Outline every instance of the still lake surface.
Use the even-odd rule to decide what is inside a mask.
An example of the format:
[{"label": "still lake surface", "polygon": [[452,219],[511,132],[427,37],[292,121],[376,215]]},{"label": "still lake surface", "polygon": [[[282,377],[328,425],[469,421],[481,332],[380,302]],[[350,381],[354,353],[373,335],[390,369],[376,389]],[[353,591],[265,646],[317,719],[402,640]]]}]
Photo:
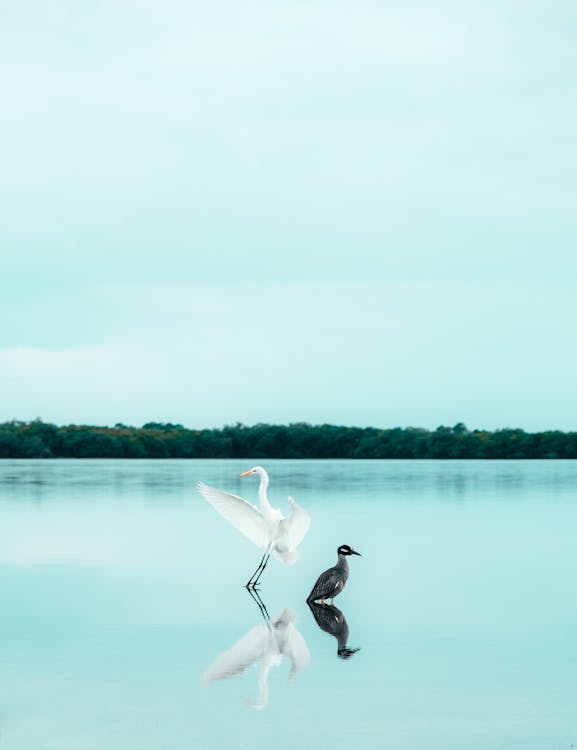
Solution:
[{"label": "still lake surface", "polygon": [[[257,478],[237,476],[256,461],[3,460],[0,464],[0,742],[1,750],[235,750],[239,748],[318,749],[341,746],[411,750],[562,749],[577,746],[577,461],[267,461],[270,500],[286,513],[288,493],[311,513],[312,523],[296,564],[288,569],[271,558],[260,594],[273,620],[269,627],[243,585],[261,554],[194,491],[198,479],[256,502]],[[348,542],[364,556],[350,558],[350,578],[331,615],[341,632],[346,618],[349,648],[360,648],[347,659],[337,657],[337,637],[320,627],[304,601],[318,574],[336,561],[336,547]],[[265,650],[269,673],[252,660]],[[223,665],[238,673],[216,680]]]}]

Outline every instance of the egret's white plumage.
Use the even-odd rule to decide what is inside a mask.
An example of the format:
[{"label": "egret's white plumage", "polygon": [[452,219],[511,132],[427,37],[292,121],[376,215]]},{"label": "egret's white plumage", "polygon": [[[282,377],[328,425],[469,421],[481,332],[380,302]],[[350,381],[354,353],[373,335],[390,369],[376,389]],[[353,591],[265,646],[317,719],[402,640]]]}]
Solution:
[{"label": "egret's white plumage", "polygon": [[280,511],[270,505],[267,495],[269,480],[266,470],[259,465],[240,475],[258,474],[260,478],[259,491],[259,508],[240,497],[211,487],[201,482],[196,485],[200,493],[217,511],[255,545],[265,551],[260,564],[246,586],[254,585],[259,579],[271,553],[280,559],[284,564],[292,564],[296,559],[296,549],[305,536],[310,525],[310,515],[296,503],[292,497],[287,498],[291,509],[289,516],[285,518]]},{"label": "egret's white plumage", "polygon": [[198,489],[202,496],[227,520],[254,544],[260,548],[265,549],[268,543],[267,532],[263,517],[257,507],[238,496],[224,492],[198,481]]}]

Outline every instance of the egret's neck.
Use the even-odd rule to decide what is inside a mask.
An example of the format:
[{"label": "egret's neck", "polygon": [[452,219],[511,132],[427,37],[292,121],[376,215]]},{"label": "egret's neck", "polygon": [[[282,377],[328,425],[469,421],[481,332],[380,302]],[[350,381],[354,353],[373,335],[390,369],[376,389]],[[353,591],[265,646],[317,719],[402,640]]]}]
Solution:
[{"label": "egret's neck", "polygon": [[258,491],[259,501],[262,508],[270,508],[270,506],[267,495],[267,491],[269,484],[269,478],[267,473],[264,469],[260,469],[258,472],[260,478],[260,482]]},{"label": "egret's neck", "polygon": [[348,562],[346,556],[341,554],[338,554],[338,558],[336,567],[340,569],[348,570]]}]

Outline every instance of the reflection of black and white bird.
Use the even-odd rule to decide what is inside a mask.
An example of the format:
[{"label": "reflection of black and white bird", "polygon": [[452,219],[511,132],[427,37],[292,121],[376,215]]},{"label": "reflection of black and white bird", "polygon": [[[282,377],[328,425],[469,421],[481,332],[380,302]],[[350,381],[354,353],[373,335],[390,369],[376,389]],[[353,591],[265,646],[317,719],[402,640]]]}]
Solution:
[{"label": "reflection of black and white bird", "polygon": [[357,652],[360,648],[350,648],[347,646],[349,634],[349,627],[342,611],[335,606],[326,604],[322,605],[315,602],[309,601],[308,605],[318,626],[325,632],[337,639],[338,646],[337,651],[338,656],[343,659],[347,659]]},{"label": "reflection of black and white bird", "polygon": [[271,553],[280,559],[285,564],[292,564],[296,559],[296,549],[307,533],[310,523],[310,515],[294,501],[292,497],[288,497],[291,513],[285,518],[280,511],[270,505],[267,495],[269,480],[266,470],[259,465],[243,473],[241,477],[257,474],[260,478],[258,494],[259,498],[259,509],[240,497],[208,486],[200,481],[197,486],[202,496],[227,520],[252,542],[264,551],[261,561],[246,585],[247,589],[256,586],[267,564]]},{"label": "reflection of black and white bird", "polygon": [[321,573],[307,598],[307,602],[312,602],[320,600],[323,605],[326,599],[331,599],[331,603],[334,598],[342,591],[347,581],[349,574],[349,570],[347,557],[351,555],[361,555],[348,545],[341,545],[338,549],[338,559],[336,565]]}]

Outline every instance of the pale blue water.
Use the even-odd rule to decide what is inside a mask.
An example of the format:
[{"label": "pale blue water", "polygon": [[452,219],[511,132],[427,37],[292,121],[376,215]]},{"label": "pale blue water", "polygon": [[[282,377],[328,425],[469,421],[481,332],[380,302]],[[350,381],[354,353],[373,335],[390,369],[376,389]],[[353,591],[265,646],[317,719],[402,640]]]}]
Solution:
[{"label": "pale blue water", "polygon": [[[201,677],[217,658],[253,628],[253,640],[268,632],[257,606],[241,586],[257,564],[260,552],[228,525],[193,489],[197,479],[256,500],[257,479],[237,477],[255,461],[4,461],[0,462],[0,744],[2,750],[158,750],[351,747],[420,750],[569,748],[577,744],[577,462],[268,461],[271,500],[285,511],[288,493],[311,512],[312,524],[295,567],[285,568],[273,559],[265,572],[261,596],[273,618],[287,608],[293,611],[292,640],[311,657],[289,684],[289,658],[270,667],[267,705],[259,711],[246,703],[260,698],[257,665],[227,679],[203,685]],[[352,558],[349,584],[335,601],[349,624],[349,646],[361,649],[345,661],[337,657],[337,640],[319,628],[304,601],[319,572],[334,563],[337,545],[348,542],[364,555]]]}]

